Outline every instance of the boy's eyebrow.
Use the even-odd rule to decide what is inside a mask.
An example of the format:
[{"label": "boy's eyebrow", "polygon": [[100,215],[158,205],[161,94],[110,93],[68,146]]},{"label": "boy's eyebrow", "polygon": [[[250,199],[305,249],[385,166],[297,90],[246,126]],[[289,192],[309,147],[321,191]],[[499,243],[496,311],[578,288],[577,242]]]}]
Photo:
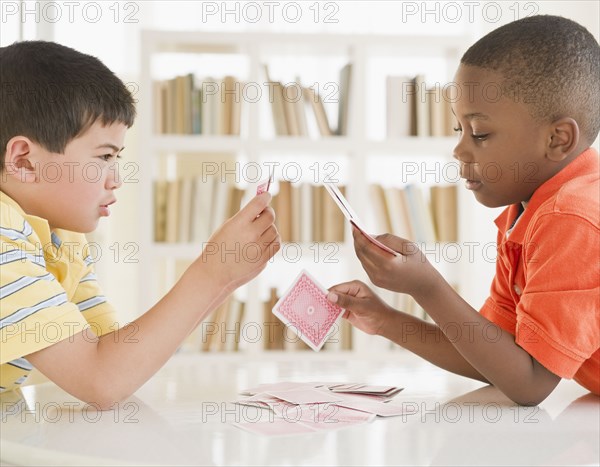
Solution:
[{"label": "boy's eyebrow", "polygon": [[[469,113],[464,115],[463,118],[467,120],[480,119],[484,120],[488,120],[491,118],[487,115],[479,112],[472,112],[474,113]],[[453,109],[451,109],[452,114],[456,117],[456,115]]]},{"label": "boy's eyebrow", "polygon": [[468,120],[479,119],[485,120],[489,120],[489,116],[486,115],[482,113],[476,112],[475,113],[471,113],[464,115],[464,118]]},{"label": "boy's eyebrow", "polygon": [[125,147],[119,148],[115,145],[110,143],[105,143],[100,145],[95,149],[109,148],[113,150],[113,151],[120,152],[125,149]]}]

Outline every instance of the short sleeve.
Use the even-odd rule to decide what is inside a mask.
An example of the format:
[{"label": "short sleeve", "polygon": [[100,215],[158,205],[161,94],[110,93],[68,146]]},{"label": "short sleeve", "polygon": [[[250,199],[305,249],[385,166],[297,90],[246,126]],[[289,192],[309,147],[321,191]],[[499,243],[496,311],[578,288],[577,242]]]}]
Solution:
[{"label": "short sleeve", "polygon": [[530,228],[523,249],[526,284],[517,307],[517,317],[516,342],[551,372],[565,378],[572,378],[580,367],[600,346],[600,234],[597,227],[581,216],[554,212],[540,216]]},{"label": "short sleeve", "polygon": [[86,328],[86,321],[76,305],[69,301],[65,290],[52,274],[47,271],[41,245],[28,223],[22,218],[20,223],[11,222],[7,227],[3,219],[4,226],[0,228],[0,336],[2,344],[0,356],[0,364],[13,360],[50,346],[80,332]]}]

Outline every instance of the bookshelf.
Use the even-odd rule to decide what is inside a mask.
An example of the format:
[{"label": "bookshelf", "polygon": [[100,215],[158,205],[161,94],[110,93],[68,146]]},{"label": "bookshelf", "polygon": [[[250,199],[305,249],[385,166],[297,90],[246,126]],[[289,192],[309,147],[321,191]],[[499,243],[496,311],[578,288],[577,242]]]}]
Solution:
[{"label": "bookshelf", "polygon": [[[377,223],[372,213],[371,184],[402,186],[400,162],[452,163],[451,152],[456,139],[451,136],[401,136],[388,139],[385,133],[385,97],[378,87],[385,89],[387,75],[423,73],[418,63],[427,62],[426,68],[439,70],[428,75],[436,82],[449,82],[466,42],[466,37],[442,36],[367,36],[311,34],[230,33],[226,34],[178,31],[143,31],[142,36],[140,114],[141,150],[145,158],[139,169],[140,220],[141,224],[139,301],[143,310],[151,307],[173,284],[187,261],[195,259],[202,252],[202,242],[191,239],[173,242],[155,241],[155,189],[157,180],[172,181],[190,175],[199,176],[198,167],[204,162],[225,164],[230,171],[248,165],[279,164],[280,170],[287,164],[297,164],[303,171],[301,183],[318,185],[326,173],[324,167],[328,162],[336,164],[340,185],[346,186],[346,197],[370,228],[376,229]],[[218,80],[232,73],[240,83],[266,84],[264,65],[268,64],[269,80],[293,83],[298,75],[304,86],[319,83],[339,83],[339,70],[347,63],[352,64],[345,134],[329,136],[278,136],[267,93],[258,102],[242,102],[238,135],[204,134],[178,134],[159,132],[156,117],[158,96],[155,83],[194,73],[196,80]],[[335,283],[355,279],[368,280],[353,252],[350,229],[346,223],[344,241],[339,243],[306,241],[306,236],[286,244],[261,275],[235,293],[236,299],[244,302],[243,311],[245,323],[264,323],[264,303],[272,299],[272,288],[282,293],[303,267],[327,287]],[[432,248],[432,261],[450,281],[460,287],[462,268],[453,261],[439,261],[439,244]],[[376,338],[352,331],[352,350],[366,351],[391,347],[386,343],[375,344]],[[247,339],[239,348],[249,353],[260,352],[267,346]],[[303,67],[312,62],[318,64],[312,68],[324,73],[322,82]],[[465,223],[463,210],[457,209],[458,239]],[[203,68],[203,57],[217,57],[215,69]],[[327,116],[332,127],[336,126],[335,107],[329,105]],[[237,188],[248,191],[252,185],[240,180]],[[339,350],[349,347],[342,342],[328,347]],[[284,170],[276,171],[276,179],[285,180]],[[459,194],[458,206],[464,205],[463,195]],[[382,121],[374,126],[375,115]],[[170,58],[176,66],[167,67]],[[381,293],[388,301],[392,295]]]}]

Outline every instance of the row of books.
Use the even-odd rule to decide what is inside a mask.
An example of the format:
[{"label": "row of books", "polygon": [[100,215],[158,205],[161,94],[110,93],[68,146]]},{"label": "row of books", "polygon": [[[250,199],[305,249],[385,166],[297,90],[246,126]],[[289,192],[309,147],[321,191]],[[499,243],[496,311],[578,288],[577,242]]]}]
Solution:
[{"label": "row of books", "polygon": [[376,224],[376,231],[393,233],[395,235],[414,241],[431,244],[437,241],[444,242],[456,242],[458,238],[457,222],[458,218],[457,185],[435,185],[428,188],[410,184],[403,187],[384,187],[378,184],[374,184],[369,187]]},{"label": "row of books", "polygon": [[[197,176],[180,178],[175,180],[160,180],[154,182],[154,238],[156,242],[181,243],[204,243],[224,221],[239,211],[245,191],[232,182],[222,180],[218,177]],[[457,189],[455,185],[435,185],[429,188],[410,184],[403,187],[384,187],[377,183],[369,186],[372,209],[375,219],[374,232],[386,232],[415,241],[427,243],[458,241],[457,220],[458,216]],[[307,183],[295,183],[281,179],[278,192],[273,197],[271,205],[276,213],[276,225],[284,242],[306,243],[313,242],[344,242],[346,222],[343,214],[329,195],[324,186]],[[345,186],[340,186],[341,193],[345,194]]]},{"label": "row of books", "polygon": [[440,137],[452,135],[453,119],[450,103],[450,88],[438,85],[431,87],[427,87],[423,75],[418,75],[414,77],[406,76],[387,76],[386,81],[386,121],[387,139],[411,136]]},{"label": "row of books", "polygon": [[[206,318],[190,335],[182,345],[182,351],[220,352],[225,351],[233,352],[246,350],[250,345],[257,345],[264,350],[277,350],[294,351],[311,349],[298,336],[293,327],[287,328],[278,318],[273,315],[272,310],[279,298],[276,289],[272,287],[269,300],[263,303],[263,312],[262,319],[256,321],[248,319],[245,303],[232,295]],[[322,350],[352,350],[352,332],[351,325],[344,320],[340,320],[332,330],[331,338],[325,344]]]},{"label": "row of books", "polygon": [[299,81],[285,84],[279,81],[272,81],[267,67],[265,65],[265,73],[273,94],[270,100],[275,132],[276,136],[296,136],[313,137],[337,135],[346,135],[348,130],[348,114],[352,66],[351,62],[342,68],[340,74],[340,80],[337,91],[327,97],[337,102],[338,119],[336,128],[330,123],[321,95],[312,88],[302,86]]},{"label": "row of books", "polygon": [[214,135],[239,135],[241,125],[242,99],[242,91],[243,83],[233,76],[226,76],[220,79],[209,77],[197,82],[192,73],[167,80],[153,82],[154,131],[159,134],[191,134]]},{"label": "row of books", "polygon": [[[227,219],[239,211],[245,191],[232,182],[222,180],[217,176],[212,177],[198,176],[181,178],[174,180],[162,180],[154,182],[154,238],[156,242],[181,243],[204,243],[216,229]],[[279,183],[279,191],[273,198],[271,204],[276,213],[276,224],[283,242],[307,243],[312,242],[343,242],[345,230],[344,216],[326,191],[324,187],[306,183],[302,184],[283,180]]]},{"label": "row of books", "polygon": [[199,243],[207,241],[211,234],[227,219],[239,211],[245,191],[232,182],[224,182],[217,176],[198,176],[196,177],[185,177],[173,180],[159,180],[154,182],[154,240],[158,242],[179,243]]},{"label": "row of books", "polygon": [[[169,134],[236,135],[240,135],[244,83],[230,75],[218,79],[210,77],[198,81],[192,73],[167,80],[153,81],[154,124],[156,134]],[[322,98],[315,89],[303,86],[299,82],[287,83],[272,81],[265,65],[265,72],[269,91],[263,94],[269,98],[276,136],[294,136],[315,137],[347,134],[352,67],[350,63],[342,68],[337,92],[327,96],[337,103],[338,118],[336,127],[330,122]],[[387,138],[394,138],[410,136],[451,136],[453,123],[448,89],[440,86],[427,87],[423,75],[411,76],[387,76],[386,83]]]}]

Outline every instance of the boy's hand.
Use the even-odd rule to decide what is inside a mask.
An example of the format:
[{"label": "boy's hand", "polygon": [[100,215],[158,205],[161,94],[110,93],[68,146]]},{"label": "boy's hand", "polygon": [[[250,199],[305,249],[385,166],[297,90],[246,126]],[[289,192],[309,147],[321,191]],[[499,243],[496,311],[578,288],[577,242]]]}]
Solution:
[{"label": "boy's hand", "polygon": [[280,249],[280,236],[274,224],[275,214],[272,208],[268,206],[272,197],[266,192],[255,197],[235,215],[214,232],[208,241],[198,261],[208,265],[207,269],[222,287],[233,290],[258,275],[266,266],[267,261]]},{"label": "boy's hand", "polygon": [[331,287],[327,296],[328,300],[340,306],[346,310],[343,316],[354,326],[368,334],[372,335],[381,334],[390,315],[396,312],[384,302],[366,285],[359,281],[351,281],[353,282],[342,283]]},{"label": "boy's hand", "polygon": [[375,285],[392,291],[409,294],[413,296],[432,290],[435,282],[440,276],[436,269],[432,266],[416,244],[405,239],[390,234],[378,235],[376,239],[401,255],[394,257],[371,243],[359,230],[353,227],[352,231],[353,235],[356,254],[370,279]]}]

